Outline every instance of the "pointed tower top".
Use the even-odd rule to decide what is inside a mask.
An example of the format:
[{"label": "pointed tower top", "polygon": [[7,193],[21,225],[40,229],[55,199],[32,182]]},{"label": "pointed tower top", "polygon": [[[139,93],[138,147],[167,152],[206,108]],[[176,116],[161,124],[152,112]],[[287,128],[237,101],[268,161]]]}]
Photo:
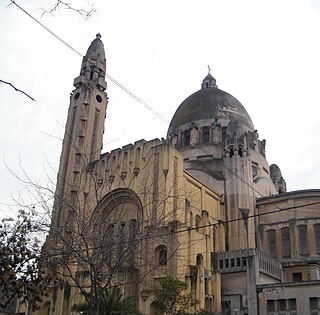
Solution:
[{"label": "pointed tower top", "polygon": [[96,33],[96,38],[92,41],[86,53],[86,56],[84,56],[88,59],[95,60],[99,59],[102,61],[106,60],[105,59],[105,55],[104,46],[101,40],[101,35],[99,32],[97,35]]},{"label": "pointed tower top", "polygon": [[95,38],[91,43],[87,51],[85,56],[83,58],[81,67],[80,76],[74,80],[74,85],[76,88],[80,85],[88,83],[94,84],[103,90],[107,89],[106,88],[105,76],[106,74],[106,63],[104,46],[102,42],[100,33],[98,33]]},{"label": "pointed tower top", "polygon": [[217,84],[216,86],[216,81],[214,77],[212,76],[210,72],[211,70],[210,66],[208,64],[208,73],[206,77],[204,79],[201,86],[202,89],[207,88],[218,88]]}]

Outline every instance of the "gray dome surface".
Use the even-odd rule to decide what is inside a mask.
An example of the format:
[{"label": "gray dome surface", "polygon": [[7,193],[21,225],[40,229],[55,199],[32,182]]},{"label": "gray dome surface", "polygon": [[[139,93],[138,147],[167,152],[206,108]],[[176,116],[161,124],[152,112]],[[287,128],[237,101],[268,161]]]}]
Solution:
[{"label": "gray dome surface", "polygon": [[222,126],[227,126],[231,120],[238,120],[245,130],[251,131],[255,130],[251,119],[243,105],[234,97],[226,92],[215,87],[210,87],[206,88],[203,88],[191,95],[183,101],[176,111],[171,121],[170,127],[171,126],[178,128],[185,124],[201,120],[208,120],[212,119],[213,123],[217,117]]}]

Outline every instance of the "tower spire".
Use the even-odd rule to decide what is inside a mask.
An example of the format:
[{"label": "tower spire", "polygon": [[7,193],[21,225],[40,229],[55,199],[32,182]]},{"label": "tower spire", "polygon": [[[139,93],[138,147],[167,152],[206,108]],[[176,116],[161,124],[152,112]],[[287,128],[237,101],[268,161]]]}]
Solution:
[{"label": "tower spire", "polygon": [[53,212],[52,224],[61,226],[68,216],[68,211],[63,204],[72,204],[80,189],[81,175],[92,161],[99,159],[101,153],[104,129],[104,124],[108,100],[106,90],[107,84],[105,80],[106,67],[106,63],[104,47],[101,39],[101,35],[97,34],[95,38],[90,45],[82,61],[80,74],[74,81],[75,88],[71,94],[68,114],[60,161],[57,183],[55,202]]},{"label": "tower spire", "polygon": [[85,56],[83,58],[81,67],[80,76],[74,80],[74,85],[76,88],[83,84],[88,83],[89,81],[94,83],[100,90],[106,90],[105,74],[106,76],[106,62],[104,46],[101,40],[101,35],[99,32],[91,43],[87,51]]}]

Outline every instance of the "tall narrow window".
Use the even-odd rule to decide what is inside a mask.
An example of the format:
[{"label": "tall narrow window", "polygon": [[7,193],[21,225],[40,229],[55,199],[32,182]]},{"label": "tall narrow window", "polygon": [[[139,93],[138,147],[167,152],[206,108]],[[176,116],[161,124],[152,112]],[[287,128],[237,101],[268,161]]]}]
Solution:
[{"label": "tall narrow window", "polygon": [[197,215],[195,219],[195,225],[196,231],[199,231],[199,228],[201,224],[201,220],[200,216]]},{"label": "tall narrow window", "polygon": [[283,258],[287,258],[291,257],[291,247],[290,236],[290,232],[288,227],[286,227],[281,229],[281,233],[282,249],[282,256]]},{"label": "tall narrow window", "polygon": [[129,256],[129,262],[131,267],[135,266],[134,265],[135,259],[136,243],[137,227],[137,221],[134,219],[132,219],[129,224],[129,238],[128,242]]},{"label": "tall narrow window", "polygon": [[189,216],[190,210],[190,201],[187,199],[185,199],[185,222],[187,225]]},{"label": "tall narrow window", "polygon": [[204,127],[202,130],[202,141],[203,143],[207,143],[210,142],[210,129],[208,127]]},{"label": "tall narrow window", "polygon": [[159,266],[166,266],[167,264],[167,258],[168,260],[167,253],[167,249],[165,245],[161,245],[157,247],[155,251],[155,255],[157,259],[157,262]]},{"label": "tall narrow window", "polygon": [[118,248],[118,259],[117,264],[120,266],[122,263],[124,259],[124,254],[125,248],[124,250],[125,242],[125,222],[121,222],[118,228]]},{"label": "tall narrow window", "polygon": [[212,226],[212,240],[213,248],[213,252],[215,252],[216,248],[216,227],[214,226]]},{"label": "tall narrow window", "polygon": [[319,254],[320,254],[320,224],[315,224],[314,227],[315,242],[316,246],[316,253]]},{"label": "tall narrow window", "polygon": [[308,225],[300,225],[299,227],[298,225],[299,243],[299,251],[300,255],[307,255],[309,254],[308,243],[307,226]]},{"label": "tall narrow window", "polygon": [[190,130],[188,130],[184,132],[183,135],[183,145],[190,145]]},{"label": "tall narrow window", "polygon": [[196,257],[196,265],[199,266],[203,264],[203,256],[200,254],[199,253]]},{"label": "tall narrow window", "polygon": [[274,230],[270,230],[268,231],[267,232],[268,240],[269,252],[270,256],[275,258],[276,256],[277,258],[276,243],[276,231]]},{"label": "tall narrow window", "polygon": [[105,253],[104,257],[106,258],[107,265],[110,266],[112,262],[112,258],[114,251],[115,238],[114,231],[114,226],[115,225],[111,224],[107,227],[106,234],[106,240],[105,242],[106,246],[104,249],[104,253]]}]

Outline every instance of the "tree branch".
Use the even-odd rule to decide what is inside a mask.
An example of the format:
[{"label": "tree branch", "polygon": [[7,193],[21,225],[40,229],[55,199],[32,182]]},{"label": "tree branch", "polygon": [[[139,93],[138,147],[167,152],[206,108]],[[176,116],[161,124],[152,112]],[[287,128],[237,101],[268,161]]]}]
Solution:
[{"label": "tree branch", "polygon": [[0,83],[3,83],[11,86],[16,92],[20,92],[22,93],[32,100],[35,101],[35,99],[33,98],[25,92],[15,87],[12,83],[4,81],[0,79]]}]

